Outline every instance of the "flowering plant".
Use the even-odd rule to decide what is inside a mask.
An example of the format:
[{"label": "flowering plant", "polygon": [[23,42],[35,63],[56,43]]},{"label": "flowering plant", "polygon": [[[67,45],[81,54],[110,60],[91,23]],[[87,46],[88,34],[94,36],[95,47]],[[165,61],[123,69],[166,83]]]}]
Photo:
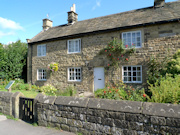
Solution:
[{"label": "flowering plant", "polygon": [[58,63],[53,62],[49,64],[48,63],[48,68],[51,72],[55,72],[58,71]]},{"label": "flowering plant", "polygon": [[107,56],[107,57],[110,61],[111,62],[107,64],[108,67],[112,66],[116,66],[114,65],[118,66],[118,64],[121,60],[122,61],[128,62],[129,60],[129,56],[133,53],[135,52],[135,47],[133,43],[132,46],[132,47],[127,46],[129,45],[124,45],[122,41],[120,40],[118,40],[114,38],[111,42],[108,43],[107,47],[101,50],[100,53],[101,54],[103,54]]},{"label": "flowering plant", "polygon": [[106,86],[106,87],[102,89],[97,89],[99,90],[95,91],[95,97],[98,98],[111,99],[120,100],[124,100],[139,101],[143,101],[141,102],[147,101],[147,96],[144,90],[145,89],[138,90],[140,89],[136,89],[131,86],[129,86],[125,84],[121,81],[119,83],[113,86],[109,85],[111,86]]}]

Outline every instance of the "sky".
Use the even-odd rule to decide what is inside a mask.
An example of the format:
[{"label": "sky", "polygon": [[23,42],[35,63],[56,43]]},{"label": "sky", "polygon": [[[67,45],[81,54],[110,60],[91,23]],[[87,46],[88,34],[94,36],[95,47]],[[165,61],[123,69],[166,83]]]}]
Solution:
[{"label": "sky", "polygon": [[[53,21],[53,26],[59,26],[57,25],[67,24],[67,12],[70,11],[70,7],[74,4],[76,4],[76,12],[78,15],[78,21],[94,18],[122,12],[153,6],[155,0],[10,0],[0,0],[0,43],[7,44],[21,40],[22,42],[26,42],[26,39],[30,39],[42,31],[42,19],[47,18],[48,13],[49,19]],[[164,0],[167,2],[172,2],[177,0]]]}]

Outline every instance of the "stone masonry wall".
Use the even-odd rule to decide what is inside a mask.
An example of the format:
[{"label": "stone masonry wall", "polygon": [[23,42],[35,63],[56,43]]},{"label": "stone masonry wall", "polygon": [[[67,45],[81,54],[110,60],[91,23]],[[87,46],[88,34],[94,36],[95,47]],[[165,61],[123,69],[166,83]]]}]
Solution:
[{"label": "stone masonry wall", "polygon": [[12,115],[12,97],[13,93],[5,92],[0,92],[0,112],[8,115]]},{"label": "stone masonry wall", "polygon": [[[64,89],[67,87],[72,85],[75,86],[78,91],[89,91],[94,92],[94,80],[93,69],[96,67],[107,67],[109,62],[106,57],[99,55],[99,51],[105,47],[113,38],[121,39],[121,33],[123,32],[140,30],[142,34],[142,48],[136,49],[136,53],[131,57],[129,62],[121,62],[118,69],[116,70],[113,69],[105,72],[105,81],[106,83],[110,81],[114,82],[122,80],[122,65],[142,65],[142,83],[134,85],[145,86],[146,84],[146,78],[147,74],[146,73],[148,69],[147,64],[148,60],[151,56],[155,56],[159,55],[163,59],[167,53],[167,50],[170,49],[170,52],[175,53],[176,50],[180,48],[180,23],[168,23],[170,24],[154,25],[150,26],[138,27],[135,29],[124,29],[117,31],[113,32],[109,32],[88,34],[80,37],[75,37],[81,39],[81,52],[74,54],[67,54],[67,40],[71,39],[66,39],[50,42],[45,42],[41,44],[46,44],[47,51],[46,56],[42,57],[37,57],[37,46],[38,44],[34,44],[29,46],[28,55],[29,64],[28,65],[28,81],[32,83],[40,86],[48,84],[51,84],[60,89]],[[50,73],[48,72],[46,81],[37,81],[37,69],[42,68],[47,69],[47,65],[52,62],[56,62],[59,63],[59,70],[54,74],[50,75]],[[67,73],[67,69],[70,67],[81,67],[82,71],[82,82],[68,82]],[[85,61],[90,61],[88,66],[85,65]]]},{"label": "stone masonry wall", "polygon": [[14,118],[19,118],[19,97],[24,96],[22,93],[18,92],[14,93],[8,92],[0,91],[0,113],[2,113],[8,115],[14,116]]},{"label": "stone masonry wall", "polygon": [[41,126],[55,127],[66,131],[75,132],[79,132],[85,135],[139,135],[162,134],[171,134],[176,135],[180,134],[180,105],[167,104],[139,102],[125,101],[106,100],[100,99],[76,98],[72,97],[56,97],[40,96],[37,98],[37,108],[38,124]]}]

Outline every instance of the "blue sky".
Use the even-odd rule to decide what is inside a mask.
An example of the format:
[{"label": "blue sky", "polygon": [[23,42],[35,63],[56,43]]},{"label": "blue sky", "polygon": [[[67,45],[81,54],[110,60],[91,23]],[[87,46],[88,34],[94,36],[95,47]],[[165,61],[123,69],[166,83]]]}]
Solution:
[{"label": "blue sky", "polygon": [[[76,4],[76,13],[78,13],[78,19],[79,21],[92,18],[108,15],[140,8],[148,7],[153,6],[155,0],[10,0],[12,1],[6,0],[0,0],[0,43],[7,44],[10,42],[14,42],[20,39],[21,41],[26,42],[26,39],[30,39],[40,32],[42,29],[42,19],[46,18],[48,13],[50,18],[53,22],[53,26],[63,25],[67,23],[67,12],[70,11],[70,7],[74,4]],[[172,2],[177,0],[166,0],[166,2]]]}]

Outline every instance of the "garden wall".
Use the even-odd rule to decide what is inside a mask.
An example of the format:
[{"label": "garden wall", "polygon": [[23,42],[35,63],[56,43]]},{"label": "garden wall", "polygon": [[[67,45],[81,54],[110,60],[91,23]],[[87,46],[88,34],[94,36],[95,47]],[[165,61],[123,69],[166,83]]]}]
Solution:
[{"label": "garden wall", "polygon": [[0,91],[0,113],[6,114],[7,115],[11,115],[15,117],[15,118],[19,118],[19,98],[20,96],[24,96],[22,93],[18,92],[15,93],[7,92]]},{"label": "garden wall", "polygon": [[149,103],[126,101],[121,101],[87,98],[62,97],[55,97],[39,95],[36,99],[37,101],[37,112],[38,124],[41,126],[47,126],[60,128],[63,130],[73,132],[79,132],[85,135],[114,134],[112,135],[126,134],[124,135],[149,134],[180,134],[180,105],[167,104],[153,103]]}]

